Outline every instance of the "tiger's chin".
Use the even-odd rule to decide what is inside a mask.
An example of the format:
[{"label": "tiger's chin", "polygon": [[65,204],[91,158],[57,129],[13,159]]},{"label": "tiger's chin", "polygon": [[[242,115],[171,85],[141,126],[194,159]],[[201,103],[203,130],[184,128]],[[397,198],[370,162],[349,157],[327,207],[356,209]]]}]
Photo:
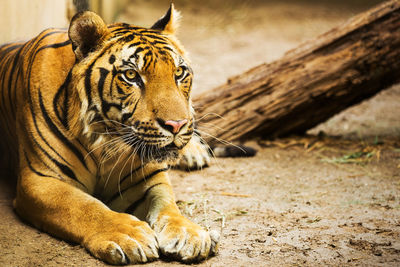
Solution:
[{"label": "tiger's chin", "polygon": [[165,162],[169,164],[175,164],[179,158],[180,156],[180,151],[183,147],[178,147],[173,143],[163,147],[160,147],[156,145],[147,145],[142,148],[144,149],[139,149],[137,153],[141,160],[145,163],[154,162],[159,163],[163,163]]}]

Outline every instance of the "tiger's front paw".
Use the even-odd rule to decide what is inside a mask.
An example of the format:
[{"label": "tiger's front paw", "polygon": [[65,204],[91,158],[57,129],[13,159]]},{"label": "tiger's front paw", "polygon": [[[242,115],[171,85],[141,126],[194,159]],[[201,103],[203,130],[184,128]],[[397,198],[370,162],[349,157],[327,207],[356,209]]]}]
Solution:
[{"label": "tiger's front paw", "polygon": [[178,169],[187,170],[191,170],[200,169],[209,165],[210,161],[210,155],[207,146],[200,142],[200,138],[196,136],[193,136],[189,143],[183,148],[181,153],[181,157],[177,165]]},{"label": "tiger's front paw", "polygon": [[211,231],[209,232],[203,229],[198,225],[192,222],[180,215],[181,216],[174,217],[164,216],[155,227],[157,234],[161,253],[166,256],[188,263],[191,262],[197,262],[205,259],[208,257],[213,255],[217,252],[219,239],[219,233],[216,231]]},{"label": "tiger's front paw", "polygon": [[121,213],[115,213],[111,222],[100,222],[104,223],[104,227],[101,231],[90,236],[84,240],[83,245],[96,257],[110,264],[118,265],[132,263],[143,263],[157,259],[159,257],[158,250],[158,244],[155,233],[146,222],[140,221],[133,216]]}]

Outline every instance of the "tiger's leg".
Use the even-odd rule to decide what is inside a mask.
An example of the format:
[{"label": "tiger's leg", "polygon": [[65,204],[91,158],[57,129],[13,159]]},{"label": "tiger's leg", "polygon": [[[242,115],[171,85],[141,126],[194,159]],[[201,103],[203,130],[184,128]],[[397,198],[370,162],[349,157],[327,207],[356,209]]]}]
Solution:
[{"label": "tiger's leg", "polygon": [[217,251],[217,246],[219,239],[219,233],[215,231],[208,232],[198,225],[185,218],[180,212],[175,202],[175,198],[173,192],[167,173],[163,172],[158,174],[146,183],[146,187],[144,197],[144,201],[139,203],[132,211],[140,217],[144,217],[157,234],[160,250],[162,254],[166,255],[185,262],[190,262],[199,261],[205,259],[213,254]]},{"label": "tiger's leg", "polygon": [[158,257],[158,246],[154,231],[150,228],[146,222],[140,221],[134,216],[123,213],[119,213],[112,211],[100,201],[79,189],[55,178],[47,177],[42,173],[38,172],[34,173],[28,167],[21,172],[17,188],[17,195],[14,205],[17,213],[35,226],[57,237],[82,244],[87,249],[96,257],[112,264],[122,264],[152,261]]}]

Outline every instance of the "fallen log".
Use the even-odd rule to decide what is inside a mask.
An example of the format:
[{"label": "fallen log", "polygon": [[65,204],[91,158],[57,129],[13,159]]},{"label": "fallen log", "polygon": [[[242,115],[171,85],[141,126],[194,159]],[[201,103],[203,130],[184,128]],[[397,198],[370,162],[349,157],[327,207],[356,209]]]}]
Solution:
[{"label": "fallen log", "polygon": [[280,59],[269,64],[263,64],[235,77],[228,79],[227,83],[214,89],[203,93],[194,98],[193,102],[197,113],[198,126],[207,142],[212,145],[219,142],[211,136],[228,141],[238,141],[254,137],[271,138],[296,133],[303,133],[339,112],[372,96],[400,80],[400,1],[394,0],[382,4],[353,18],[343,25],[335,28],[287,53]]}]

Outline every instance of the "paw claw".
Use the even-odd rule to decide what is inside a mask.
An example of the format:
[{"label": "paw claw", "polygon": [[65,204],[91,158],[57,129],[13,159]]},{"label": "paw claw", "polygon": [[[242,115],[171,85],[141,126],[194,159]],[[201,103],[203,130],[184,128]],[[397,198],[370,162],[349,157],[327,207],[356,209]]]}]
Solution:
[{"label": "paw claw", "polygon": [[132,263],[143,263],[157,259],[159,257],[158,250],[158,243],[154,231],[149,227],[147,223],[142,222],[131,216],[126,216],[126,214],[117,214],[116,217],[115,223],[108,225],[107,231],[97,233],[88,237],[83,244],[94,256],[111,264],[118,265]]},{"label": "paw claw", "polygon": [[187,263],[200,261],[205,259],[216,252],[215,247],[216,249],[219,238],[219,234],[215,231],[207,232],[199,226],[191,222],[183,217],[182,221],[175,218],[172,222],[167,220],[166,225],[156,228],[164,230],[158,233],[160,250],[162,254]]},{"label": "paw claw", "polygon": [[210,249],[213,254],[216,254],[218,252],[219,246],[220,234],[219,232],[215,230],[211,230],[210,232],[211,244],[211,249]]}]

